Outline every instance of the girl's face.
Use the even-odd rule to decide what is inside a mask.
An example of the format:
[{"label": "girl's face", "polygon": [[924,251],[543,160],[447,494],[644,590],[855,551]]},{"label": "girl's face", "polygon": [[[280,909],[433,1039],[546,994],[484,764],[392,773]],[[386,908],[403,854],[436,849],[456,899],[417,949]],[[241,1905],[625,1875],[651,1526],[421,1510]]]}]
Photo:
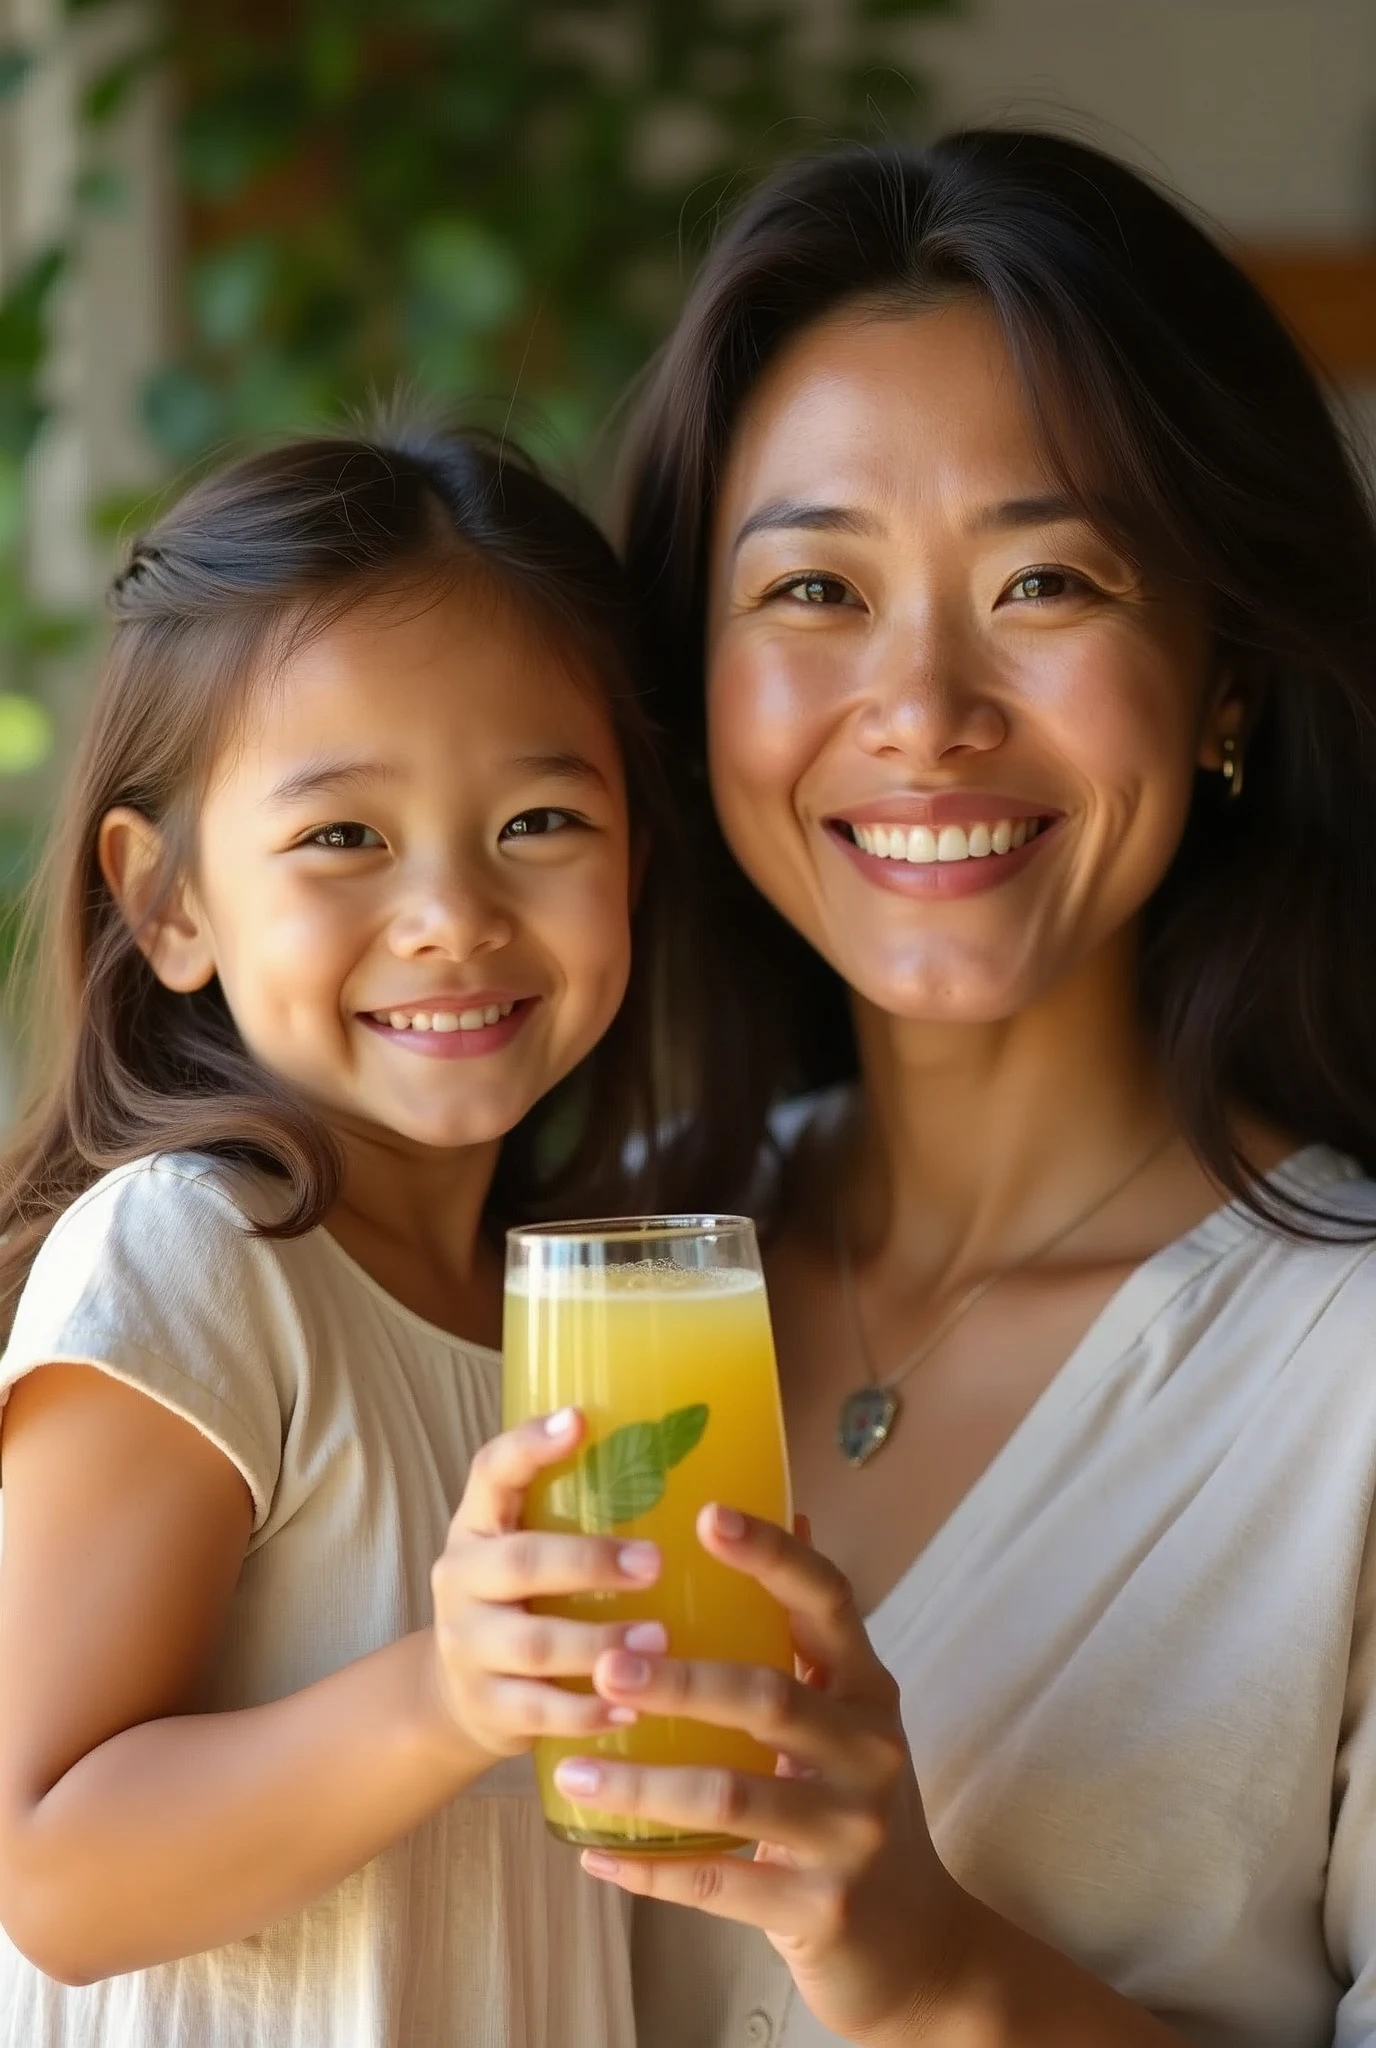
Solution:
[{"label": "girl's face", "polygon": [[617,1013],[630,965],[627,804],[618,741],[595,685],[576,675],[493,592],[469,579],[440,598],[400,597],[363,606],[304,648],[260,695],[244,732],[213,779],[200,818],[195,867],[181,912],[186,944],[205,948],[200,968],[187,956],[178,986],[216,976],[252,1054],[337,1122],[383,1128],[426,1147],[464,1147],[501,1137],[593,1047]]},{"label": "girl's face", "polygon": [[1128,925],[1160,881],[1181,838],[1197,765],[1218,765],[1218,711],[1204,619],[1180,597],[1146,587],[1135,570],[1058,496],[1037,450],[1017,378],[992,317],[973,301],[906,316],[838,315],[803,333],[761,379],[737,428],[714,529],[708,637],[710,754],[714,794],[729,844],[756,885],[865,1000],[896,1017],[982,1022],[1012,1016]]}]

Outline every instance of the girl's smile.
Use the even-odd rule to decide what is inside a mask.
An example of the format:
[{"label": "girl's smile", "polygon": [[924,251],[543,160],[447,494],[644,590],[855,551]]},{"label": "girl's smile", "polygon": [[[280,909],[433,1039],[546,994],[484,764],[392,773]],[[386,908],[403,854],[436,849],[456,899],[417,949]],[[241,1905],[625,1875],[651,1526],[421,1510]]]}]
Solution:
[{"label": "girl's smile", "polygon": [[360,1023],[407,1051],[431,1058],[475,1058],[499,1051],[512,1041],[530,1016],[540,997],[511,997],[495,991],[481,990],[456,994],[437,994],[420,1003],[379,1006],[378,1010],[358,1012]]}]

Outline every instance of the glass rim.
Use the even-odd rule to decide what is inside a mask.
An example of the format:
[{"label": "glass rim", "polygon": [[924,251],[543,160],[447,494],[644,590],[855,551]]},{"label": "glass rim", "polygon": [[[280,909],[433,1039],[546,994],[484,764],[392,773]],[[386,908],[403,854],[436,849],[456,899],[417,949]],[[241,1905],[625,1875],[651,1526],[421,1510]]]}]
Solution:
[{"label": "glass rim", "polygon": [[707,1212],[583,1219],[512,1227],[506,1232],[507,1246],[529,1242],[548,1244],[675,1242],[755,1230],[754,1219],[744,1215]]}]

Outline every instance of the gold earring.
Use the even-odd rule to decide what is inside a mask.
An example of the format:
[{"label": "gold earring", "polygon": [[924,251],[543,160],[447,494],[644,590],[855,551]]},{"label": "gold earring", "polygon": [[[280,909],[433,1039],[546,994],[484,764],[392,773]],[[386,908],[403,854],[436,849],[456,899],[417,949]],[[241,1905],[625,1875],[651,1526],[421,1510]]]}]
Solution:
[{"label": "gold earring", "polygon": [[1223,737],[1221,743],[1223,758],[1221,771],[1226,787],[1228,799],[1234,801],[1241,797],[1243,785],[1243,757],[1236,736],[1230,734]]}]

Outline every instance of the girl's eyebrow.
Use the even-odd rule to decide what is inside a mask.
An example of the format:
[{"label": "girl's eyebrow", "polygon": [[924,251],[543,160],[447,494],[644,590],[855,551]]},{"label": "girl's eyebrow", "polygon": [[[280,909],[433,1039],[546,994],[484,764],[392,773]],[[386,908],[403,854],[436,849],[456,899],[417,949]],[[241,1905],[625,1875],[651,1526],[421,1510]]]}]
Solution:
[{"label": "girl's eyebrow", "polygon": [[594,783],[606,790],[607,779],[603,772],[588,758],[571,751],[555,751],[526,754],[516,757],[512,764],[518,773],[539,777],[581,783]]},{"label": "girl's eyebrow", "polygon": [[357,757],[334,757],[311,762],[283,777],[262,801],[266,805],[285,805],[330,788],[353,787],[395,779],[398,771],[384,763]]}]

